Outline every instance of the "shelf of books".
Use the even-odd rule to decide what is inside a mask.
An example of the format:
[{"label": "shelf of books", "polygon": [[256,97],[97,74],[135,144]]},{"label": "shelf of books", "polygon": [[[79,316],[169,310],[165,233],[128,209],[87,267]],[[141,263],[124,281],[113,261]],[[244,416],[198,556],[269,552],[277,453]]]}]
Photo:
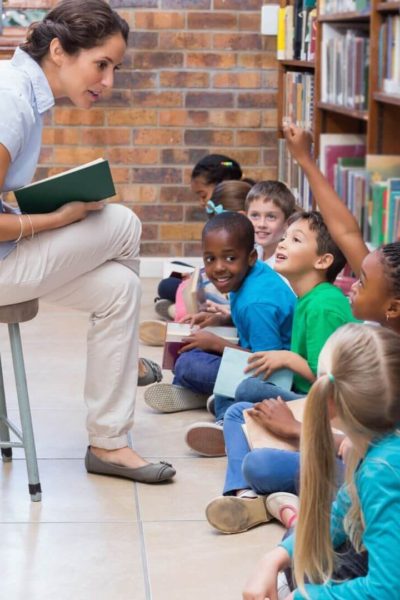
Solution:
[{"label": "shelf of books", "polygon": [[[375,245],[400,239],[400,136],[398,132],[400,121],[400,1],[354,0],[319,0],[315,6],[311,4],[312,0],[294,0],[293,6],[281,6],[278,33],[279,85],[278,115],[280,120],[286,119],[312,130],[314,137],[314,152],[324,173],[358,220],[366,241]],[[297,164],[288,156],[281,128],[279,134],[279,175],[296,193],[300,204],[306,208],[314,205],[307,182]]]}]

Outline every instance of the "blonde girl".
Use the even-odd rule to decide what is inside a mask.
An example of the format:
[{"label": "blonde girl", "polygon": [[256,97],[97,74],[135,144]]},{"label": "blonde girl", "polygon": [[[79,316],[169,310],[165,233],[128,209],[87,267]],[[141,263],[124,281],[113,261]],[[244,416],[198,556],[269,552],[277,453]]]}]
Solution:
[{"label": "blonde girl", "polygon": [[[322,600],[387,600],[395,598],[400,586],[400,529],[398,522],[400,499],[400,432],[397,428],[400,420],[400,337],[391,330],[370,325],[348,324],[337,330],[326,342],[319,359],[319,375],[309,394],[304,419],[301,446],[301,471],[299,520],[294,535],[283,541],[281,545],[264,557],[246,586],[243,595],[243,600],[277,600],[277,578],[279,571],[289,567],[293,558],[293,569],[297,590],[286,596],[287,600],[306,598]],[[353,447],[349,458],[345,484],[341,487],[332,506],[335,490],[335,454],[331,429],[331,419],[349,436]],[[353,551],[342,557],[335,551],[347,543]],[[358,559],[368,552],[368,564]]]}]

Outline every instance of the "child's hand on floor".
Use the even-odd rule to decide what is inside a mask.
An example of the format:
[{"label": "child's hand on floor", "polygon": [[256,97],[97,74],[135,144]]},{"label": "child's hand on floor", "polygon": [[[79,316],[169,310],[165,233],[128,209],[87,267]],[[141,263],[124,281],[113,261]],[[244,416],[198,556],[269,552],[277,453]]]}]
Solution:
[{"label": "child's hand on floor", "polygon": [[283,129],[287,144],[288,149],[295,160],[296,160],[301,164],[303,160],[311,157],[312,137],[311,133],[295,125],[291,124],[289,125],[284,125]]},{"label": "child's hand on floor", "polygon": [[224,346],[223,339],[216,335],[207,331],[200,331],[193,332],[190,336],[184,338],[185,345],[180,349],[178,353],[180,354],[196,348],[209,352],[217,353],[218,354],[222,354]]},{"label": "child's hand on floor", "polygon": [[288,352],[284,350],[277,351],[257,352],[251,355],[248,360],[249,366],[245,369],[245,373],[251,372],[253,376],[257,376],[262,373],[264,374],[264,379],[268,379],[271,374],[287,365]]},{"label": "child's hand on floor", "polygon": [[294,440],[300,440],[301,423],[294,418],[293,414],[281,397],[275,399],[267,399],[262,402],[255,404],[253,408],[248,410],[248,414],[269,431],[279,437]]}]

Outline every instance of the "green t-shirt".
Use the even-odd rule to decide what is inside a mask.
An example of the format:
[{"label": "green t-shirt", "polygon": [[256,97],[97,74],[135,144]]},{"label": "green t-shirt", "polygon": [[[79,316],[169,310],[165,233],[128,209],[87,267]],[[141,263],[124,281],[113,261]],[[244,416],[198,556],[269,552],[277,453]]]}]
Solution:
[{"label": "green t-shirt", "polygon": [[[294,314],[291,344],[291,350],[305,359],[313,373],[317,375],[318,358],[321,350],[329,336],[339,327],[349,322],[357,322],[352,314],[349,300],[339,288],[330,283],[325,282],[318,285],[298,299]],[[299,393],[307,393],[311,386],[310,382],[296,373],[293,382],[293,389]]]}]

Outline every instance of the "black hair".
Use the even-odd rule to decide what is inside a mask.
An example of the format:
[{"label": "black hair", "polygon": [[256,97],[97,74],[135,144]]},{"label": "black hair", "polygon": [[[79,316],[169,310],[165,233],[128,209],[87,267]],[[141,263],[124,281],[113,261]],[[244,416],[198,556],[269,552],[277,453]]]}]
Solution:
[{"label": "black hair", "polygon": [[385,274],[388,278],[391,289],[396,298],[400,298],[400,242],[398,241],[381,246],[379,250],[383,265]]},{"label": "black hair", "polygon": [[296,201],[294,196],[288,187],[283,182],[276,180],[265,180],[257,183],[252,187],[246,199],[246,210],[248,211],[252,202],[260,199],[264,201],[272,201],[274,205],[281,209],[285,216],[286,221],[296,210]]},{"label": "black hair", "polygon": [[74,55],[83,49],[90,49],[100,45],[113,34],[120,33],[127,44],[129,32],[129,24],[103,0],[63,0],[48,13],[42,21],[33,23],[28,30],[27,39],[20,47],[38,63],[47,55],[51,42],[54,38],[58,39],[64,51],[69,55]]},{"label": "black hair", "polygon": [[346,258],[333,240],[320,212],[314,211],[302,212],[300,211],[295,213],[289,218],[288,225],[290,225],[299,220],[303,220],[307,221],[310,230],[316,232],[317,251],[317,255],[321,256],[328,253],[333,255],[334,260],[326,272],[326,280],[331,283],[333,283],[346,264]]},{"label": "black hair", "polygon": [[223,230],[232,236],[233,236],[238,247],[244,247],[249,254],[254,250],[255,242],[255,238],[254,227],[248,218],[240,213],[227,211],[216,215],[205,224],[202,233],[202,238],[203,244],[205,238],[209,233]]},{"label": "black hair", "polygon": [[228,156],[216,154],[209,154],[202,158],[194,167],[191,174],[191,178],[192,180],[198,177],[202,177],[205,180],[206,184],[216,184],[226,180],[240,180],[242,177],[242,171],[238,162]]}]

